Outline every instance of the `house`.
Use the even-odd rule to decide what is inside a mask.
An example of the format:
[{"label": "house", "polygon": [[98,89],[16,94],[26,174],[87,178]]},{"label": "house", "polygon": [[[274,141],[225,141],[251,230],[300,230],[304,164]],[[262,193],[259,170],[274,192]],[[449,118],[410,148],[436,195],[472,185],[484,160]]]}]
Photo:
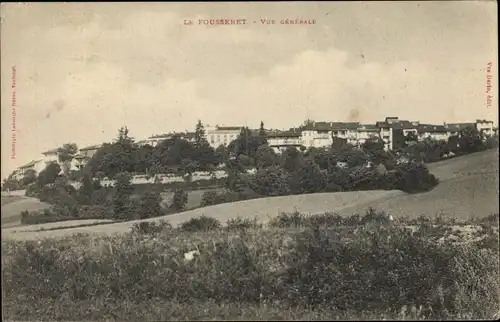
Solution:
[{"label": "house", "polygon": [[102,146],[102,144],[97,144],[99,145],[94,145],[88,146],[84,148],[79,149],[78,154],[79,156],[77,157],[82,158],[86,158],[90,159]]},{"label": "house", "polygon": [[58,156],[59,154],[59,148],[55,148],[57,149],[52,149],[44,152],[42,153],[43,157],[43,163],[44,161],[46,165],[53,162],[59,162]]},{"label": "house", "polygon": [[213,127],[211,126],[205,126],[205,136],[210,145],[214,148],[216,148],[222,145],[227,146],[233,141],[237,139],[244,127],[242,126],[219,126],[217,125]]},{"label": "house", "polygon": [[313,121],[307,123],[301,127],[301,139],[304,146],[309,147],[318,147],[316,148],[332,146],[333,141],[333,137],[344,139],[349,143],[356,145],[357,143],[357,129],[359,126],[359,122],[317,122]]},{"label": "house", "polygon": [[467,128],[476,128],[476,124],[474,123],[444,123],[444,126],[447,132],[447,137],[456,136],[456,135],[460,136],[462,131],[466,129]]},{"label": "house", "polygon": [[489,136],[493,135],[495,133],[493,121],[484,120],[477,119],[476,122],[476,129],[480,132],[485,134]]},{"label": "house", "polygon": [[24,173],[28,170],[33,170],[38,174],[43,170],[45,169],[46,165],[44,161],[42,160],[32,160],[32,161],[26,164],[21,166],[15,171],[14,176],[15,180],[20,180],[24,177]]},{"label": "house", "polygon": [[447,130],[444,125],[443,125],[442,125],[420,124],[417,128],[418,138],[419,141],[422,141],[428,138],[440,141],[443,140],[447,140],[448,138]]},{"label": "house", "polygon": [[289,147],[299,148],[302,144],[301,137],[301,133],[297,131],[278,131],[280,132],[268,133],[267,136],[267,140],[268,144],[275,152],[280,153],[284,151]]},{"label": "house", "polygon": [[373,137],[375,137],[379,138],[380,136],[380,130],[376,125],[368,124],[364,124],[362,125],[360,124],[357,129],[357,145],[360,146],[369,139]]},{"label": "house", "polygon": [[409,135],[414,135],[416,139],[418,135],[417,127],[419,126],[419,121],[415,121],[401,120],[397,117],[386,117],[385,121],[380,121],[375,124],[380,129],[380,137],[385,142],[384,146],[385,150],[392,150],[397,149],[403,147]]}]

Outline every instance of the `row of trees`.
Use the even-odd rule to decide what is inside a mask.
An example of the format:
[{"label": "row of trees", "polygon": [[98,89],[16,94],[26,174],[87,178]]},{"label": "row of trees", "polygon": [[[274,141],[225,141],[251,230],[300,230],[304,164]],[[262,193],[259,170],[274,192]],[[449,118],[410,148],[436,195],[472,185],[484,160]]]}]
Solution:
[{"label": "row of trees", "polygon": [[133,139],[129,137],[129,130],[125,127],[120,129],[116,141],[110,144],[105,144],[101,147],[87,164],[87,168],[93,176],[113,178],[118,174],[124,172],[152,175],[173,172],[188,176],[197,171],[213,171],[220,163],[225,163],[232,154],[238,156],[243,154],[254,157],[258,147],[267,142],[262,122],[260,131],[257,135],[247,128],[243,128],[237,139],[231,142],[228,147],[221,146],[216,149],[212,148],[205,137],[205,130],[202,122],[198,121],[192,142],[175,135],[171,138],[163,141],[154,147],[149,145],[139,146],[134,143]]}]

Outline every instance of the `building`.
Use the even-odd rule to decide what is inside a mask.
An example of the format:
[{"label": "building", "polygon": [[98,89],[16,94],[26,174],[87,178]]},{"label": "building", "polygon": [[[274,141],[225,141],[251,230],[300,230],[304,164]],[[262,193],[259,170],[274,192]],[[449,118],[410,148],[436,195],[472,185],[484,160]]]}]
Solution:
[{"label": "building", "polygon": [[58,156],[59,154],[59,149],[57,148],[55,149],[49,150],[45,152],[42,153],[43,157],[43,163],[44,161],[46,165],[52,162],[59,162]]},{"label": "building", "polygon": [[447,140],[448,138],[447,130],[444,125],[443,125],[442,125],[420,124],[417,128],[418,136],[418,140],[421,141],[429,138],[430,139],[441,141],[443,140]]},{"label": "building", "polygon": [[359,125],[357,129],[357,144],[358,148],[360,146],[369,139],[373,137],[380,138],[380,130],[376,125],[368,124],[362,124],[364,125]]},{"label": "building", "polygon": [[483,120],[478,119],[477,121],[476,119],[476,129],[480,132],[485,134],[489,136],[493,135],[495,132],[493,121]]},{"label": "building", "polygon": [[302,134],[297,131],[279,131],[271,133],[267,133],[267,140],[268,144],[275,152],[280,153],[284,151],[288,148],[291,147],[298,149],[302,144],[301,138]]},{"label": "building", "polygon": [[474,123],[444,123],[444,126],[447,132],[447,136],[448,138],[452,136],[460,136],[462,131],[466,129],[467,128],[476,128],[476,124]]},{"label": "building", "polygon": [[34,160],[32,161],[19,167],[18,168],[14,173],[14,177],[16,180],[20,180],[24,177],[24,173],[28,170],[33,170],[38,174],[45,169],[46,165],[46,163],[42,160]]},{"label": "building", "polygon": [[313,147],[319,148],[331,146],[334,137],[346,140],[349,144],[357,145],[357,129],[359,126],[359,122],[313,122],[308,122],[303,126],[301,128],[302,133],[301,137],[302,143],[306,148]]},{"label": "building", "polygon": [[242,126],[219,126],[217,125],[213,127],[211,126],[205,126],[205,136],[210,145],[214,148],[216,148],[222,145],[227,146],[233,141],[237,139],[244,127]]},{"label": "building", "polygon": [[409,135],[414,135],[416,139],[418,136],[418,132],[417,128],[419,125],[418,121],[399,120],[399,117],[386,117],[385,121],[380,121],[375,124],[380,129],[380,137],[384,142],[384,146],[385,150],[392,150],[397,149],[403,147]]},{"label": "building", "polygon": [[88,159],[92,158],[95,154],[102,146],[102,144],[97,144],[99,145],[94,145],[88,146],[84,148],[79,149],[78,154],[80,158],[88,158]]},{"label": "building", "polygon": [[360,126],[359,122],[331,122],[331,136],[346,140],[348,144],[355,146],[359,145],[358,144],[358,129]]}]

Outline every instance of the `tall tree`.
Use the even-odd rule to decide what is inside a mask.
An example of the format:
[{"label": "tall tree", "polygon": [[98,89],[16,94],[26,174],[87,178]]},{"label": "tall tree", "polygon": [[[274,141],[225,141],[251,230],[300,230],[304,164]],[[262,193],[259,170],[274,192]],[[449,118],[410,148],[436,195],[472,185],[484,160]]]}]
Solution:
[{"label": "tall tree", "polygon": [[198,122],[195,129],[194,140],[195,146],[198,147],[202,145],[206,140],[205,135],[205,130],[201,120],[198,120]]},{"label": "tall tree", "polygon": [[71,161],[72,161],[75,154],[77,153],[78,149],[77,145],[74,143],[67,143],[58,149],[58,159],[60,163],[62,166],[62,168],[64,175],[68,176],[71,168]]},{"label": "tall tree", "polygon": [[56,162],[50,162],[46,167],[46,168],[39,173],[38,178],[39,185],[42,186],[46,184],[50,184],[55,182],[58,177],[60,172],[61,172],[61,168],[59,164]]},{"label": "tall tree", "polygon": [[37,177],[37,174],[35,170],[33,169],[29,169],[25,171],[24,174],[22,181],[24,185],[27,185],[32,183],[36,181]]},{"label": "tall tree", "polygon": [[260,144],[267,144],[267,134],[265,130],[263,121],[261,121],[260,126],[259,132]]}]

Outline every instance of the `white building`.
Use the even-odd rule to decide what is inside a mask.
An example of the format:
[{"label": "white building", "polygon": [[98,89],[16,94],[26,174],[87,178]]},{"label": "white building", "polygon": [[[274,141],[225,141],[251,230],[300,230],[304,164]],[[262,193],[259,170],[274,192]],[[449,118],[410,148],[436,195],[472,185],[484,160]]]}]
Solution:
[{"label": "white building", "polygon": [[280,153],[284,151],[290,147],[299,148],[302,144],[301,138],[302,134],[300,132],[288,131],[279,131],[281,132],[269,133],[267,135],[267,140],[268,144],[276,153]]},{"label": "white building", "polygon": [[14,176],[15,180],[20,180],[24,177],[24,173],[28,170],[33,170],[35,171],[37,175],[43,170],[45,169],[46,165],[44,161],[42,160],[34,160],[26,164],[21,166],[15,171]]},{"label": "white building", "polygon": [[365,125],[360,125],[357,129],[357,146],[360,146],[369,139],[373,137],[380,138],[380,130],[376,125],[368,124],[363,124]]},{"label": "white building", "polygon": [[490,136],[494,134],[494,126],[493,121],[483,120],[478,119],[477,121],[476,119],[476,128],[478,131]]},{"label": "white building", "polygon": [[42,153],[43,157],[43,163],[44,161],[46,165],[52,162],[59,162],[58,156],[59,154],[59,149],[57,148],[55,149],[49,150],[45,152]]},{"label": "white building", "polygon": [[313,122],[306,123],[302,128],[302,137],[301,135],[302,144],[306,147],[318,147],[316,148],[332,146],[333,141],[333,137],[337,137],[348,141],[346,142],[355,145],[357,144],[357,129],[359,126],[359,122]]},{"label": "white building", "polygon": [[442,125],[420,124],[417,128],[419,142],[429,138],[435,140],[440,141],[447,140],[448,138],[447,130],[444,125]]},{"label": "white building", "polygon": [[205,126],[205,136],[210,145],[214,148],[216,148],[222,145],[227,146],[233,141],[236,140],[244,127],[242,126],[215,126]]},{"label": "white building", "polygon": [[420,122],[416,121],[411,122],[406,120],[401,120],[397,117],[386,117],[385,121],[377,122],[376,125],[380,131],[379,137],[384,141],[384,146],[385,150],[393,150],[397,145],[401,145],[403,143],[397,141],[397,137],[403,138],[411,134],[418,138],[418,132],[417,128]]}]

